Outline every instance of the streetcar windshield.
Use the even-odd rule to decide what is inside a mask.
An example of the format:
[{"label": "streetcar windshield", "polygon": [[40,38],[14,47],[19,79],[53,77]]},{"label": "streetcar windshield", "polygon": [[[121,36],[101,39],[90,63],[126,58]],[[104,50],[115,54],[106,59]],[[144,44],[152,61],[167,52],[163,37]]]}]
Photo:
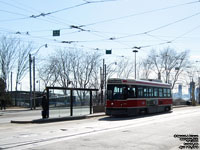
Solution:
[{"label": "streetcar windshield", "polygon": [[127,98],[127,86],[125,85],[108,85],[107,90],[107,98],[110,100],[117,100],[122,99],[120,100],[125,99]]}]

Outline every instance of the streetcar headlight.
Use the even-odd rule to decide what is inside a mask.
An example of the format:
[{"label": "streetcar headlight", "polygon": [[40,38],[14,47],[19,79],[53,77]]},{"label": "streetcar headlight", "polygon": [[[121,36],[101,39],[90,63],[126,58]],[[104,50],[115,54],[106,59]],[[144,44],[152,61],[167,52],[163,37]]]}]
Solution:
[{"label": "streetcar headlight", "polygon": [[115,104],[112,102],[111,105],[112,106]]}]

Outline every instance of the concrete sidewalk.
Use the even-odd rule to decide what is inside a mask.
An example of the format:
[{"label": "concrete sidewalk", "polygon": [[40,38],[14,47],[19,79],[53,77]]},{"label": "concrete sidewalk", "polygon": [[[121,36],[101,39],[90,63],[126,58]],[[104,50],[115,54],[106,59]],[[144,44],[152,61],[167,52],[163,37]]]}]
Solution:
[{"label": "concrete sidewalk", "polygon": [[[77,120],[90,118],[95,117],[105,116],[105,112],[100,112],[102,113],[96,113],[87,115],[77,116],[72,116],[60,117],[54,118],[42,119],[41,116],[32,116],[28,117],[28,116],[25,118],[17,120],[11,120],[11,123],[19,123],[23,124],[28,123],[46,123],[62,121]],[[28,108],[17,108],[13,109],[8,109],[3,112],[15,112],[19,111],[17,112],[24,111],[41,111],[41,109],[31,110]],[[176,108],[189,107],[188,105],[181,105],[177,106],[173,106],[173,108]],[[38,118],[40,119],[37,119]]]},{"label": "concrete sidewalk", "polygon": [[31,120],[31,117],[30,120],[11,120],[11,123],[20,123],[18,124],[22,123],[20,124],[31,123],[49,123],[53,122],[64,121],[77,120],[90,118],[95,117],[105,116],[105,112],[101,112],[103,113],[96,113],[87,115],[77,116],[70,116],[64,117],[52,118],[44,119],[40,118],[42,119],[37,119]]}]

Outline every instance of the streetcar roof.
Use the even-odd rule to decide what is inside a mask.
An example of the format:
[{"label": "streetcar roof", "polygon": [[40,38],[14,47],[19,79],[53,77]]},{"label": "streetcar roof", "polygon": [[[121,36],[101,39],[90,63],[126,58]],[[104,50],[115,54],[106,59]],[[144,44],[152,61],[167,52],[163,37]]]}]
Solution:
[{"label": "streetcar roof", "polygon": [[155,86],[162,87],[171,87],[171,85],[166,83],[163,83],[158,80],[156,81],[157,80],[151,81],[147,80],[143,80],[127,79],[111,78],[109,80],[108,78],[107,84],[120,84],[135,85],[149,86],[153,86],[157,87]]}]

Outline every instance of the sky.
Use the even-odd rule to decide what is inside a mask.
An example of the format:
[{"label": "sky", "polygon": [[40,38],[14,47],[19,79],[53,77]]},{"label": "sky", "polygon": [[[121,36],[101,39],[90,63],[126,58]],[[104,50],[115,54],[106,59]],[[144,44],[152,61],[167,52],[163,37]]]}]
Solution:
[{"label": "sky", "polygon": [[[128,59],[134,59],[133,48],[136,47],[142,47],[137,54],[137,58],[141,59],[148,55],[152,49],[160,50],[169,46],[179,52],[186,50],[190,50],[190,59],[193,61],[200,60],[200,54],[199,49],[200,45],[199,41],[200,35],[200,0],[59,0],[55,1],[45,0],[0,0],[0,35],[6,35],[19,37],[22,41],[26,42],[33,41],[36,52],[43,44],[48,44],[48,48],[42,47],[39,52],[39,57],[46,57],[46,55],[50,55],[54,49],[75,47],[80,48],[86,51],[98,51],[103,54],[107,62],[108,61],[123,56]],[[56,37],[52,35],[53,30],[60,30],[60,36]],[[105,50],[109,50],[112,49],[112,55],[105,55]]]}]

